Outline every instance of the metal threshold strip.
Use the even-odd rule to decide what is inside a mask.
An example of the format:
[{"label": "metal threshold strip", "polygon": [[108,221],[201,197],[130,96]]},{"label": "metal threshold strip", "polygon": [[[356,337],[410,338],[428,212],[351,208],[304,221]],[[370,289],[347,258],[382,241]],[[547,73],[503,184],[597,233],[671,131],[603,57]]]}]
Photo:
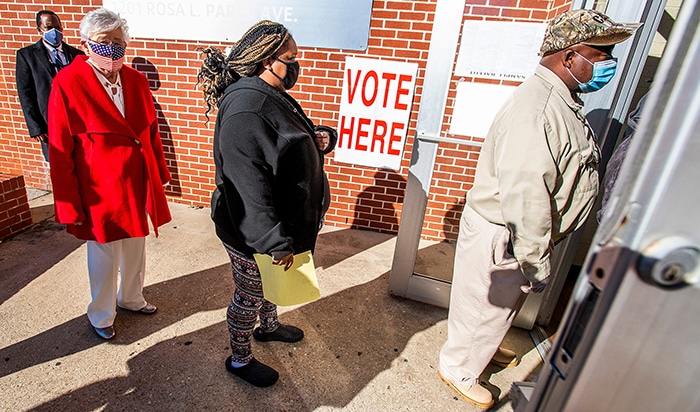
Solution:
[{"label": "metal threshold strip", "polygon": [[552,348],[552,341],[550,337],[542,327],[538,325],[534,325],[532,329],[529,332],[534,344],[542,359],[544,361],[546,360],[548,355]]}]

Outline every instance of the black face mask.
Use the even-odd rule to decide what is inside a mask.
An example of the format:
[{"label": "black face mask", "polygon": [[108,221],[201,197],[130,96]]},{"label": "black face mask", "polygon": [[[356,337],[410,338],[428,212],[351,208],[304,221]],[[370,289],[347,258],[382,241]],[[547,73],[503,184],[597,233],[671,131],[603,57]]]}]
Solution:
[{"label": "black face mask", "polygon": [[299,74],[300,67],[298,62],[286,62],[276,57],[276,60],[286,65],[286,74],[284,78],[279,77],[271,68],[270,70],[274,76],[278,78],[282,83],[282,84],[286,91],[290,89],[296,84]]}]

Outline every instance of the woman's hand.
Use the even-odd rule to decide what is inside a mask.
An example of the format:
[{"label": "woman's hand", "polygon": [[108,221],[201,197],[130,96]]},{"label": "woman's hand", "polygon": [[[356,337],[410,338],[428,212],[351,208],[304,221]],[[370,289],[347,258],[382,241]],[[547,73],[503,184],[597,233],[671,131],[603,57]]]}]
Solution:
[{"label": "woman's hand", "polygon": [[278,265],[284,266],[284,271],[286,271],[290,269],[293,264],[294,260],[294,256],[293,253],[290,253],[286,255],[277,259],[273,258],[272,263]]},{"label": "woman's hand", "polygon": [[317,146],[318,149],[322,152],[323,152],[329,147],[330,141],[330,137],[328,132],[324,131],[316,131],[315,134],[315,142]]}]

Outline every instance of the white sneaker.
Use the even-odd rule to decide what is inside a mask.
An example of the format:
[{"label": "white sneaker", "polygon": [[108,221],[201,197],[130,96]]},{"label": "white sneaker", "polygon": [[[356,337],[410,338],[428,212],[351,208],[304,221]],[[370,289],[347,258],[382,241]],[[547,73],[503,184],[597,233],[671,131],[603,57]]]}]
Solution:
[{"label": "white sneaker", "polygon": [[494,401],[493,396],[489,390],[479,384],[471,385],[467,385],[463,383],[455,383],[448,380],[438,371],[439,376],[446,384],[452,388],[463,398],[469,402],[485,409],[487,409],[494,405]]}]

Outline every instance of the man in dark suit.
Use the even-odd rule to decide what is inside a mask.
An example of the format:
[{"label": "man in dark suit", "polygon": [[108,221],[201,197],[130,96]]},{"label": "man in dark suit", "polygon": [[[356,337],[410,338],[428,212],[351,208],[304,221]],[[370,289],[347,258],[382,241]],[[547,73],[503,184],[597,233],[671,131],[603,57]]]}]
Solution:
[{"label": "man in dark suit", "polygon": [[38,42],[18,50],[16,56],[16,80],[18,95],[23,111],[30,137],[41,142],[44,158],[48,162],[48,127],[47,106],[53,78],[57,72],[71,62],[75,56],[84,54],[83,52],[63,42],[62,27],[60,19],[52,10],[41,10],[36,15],[37,31],[43,37]]}]

